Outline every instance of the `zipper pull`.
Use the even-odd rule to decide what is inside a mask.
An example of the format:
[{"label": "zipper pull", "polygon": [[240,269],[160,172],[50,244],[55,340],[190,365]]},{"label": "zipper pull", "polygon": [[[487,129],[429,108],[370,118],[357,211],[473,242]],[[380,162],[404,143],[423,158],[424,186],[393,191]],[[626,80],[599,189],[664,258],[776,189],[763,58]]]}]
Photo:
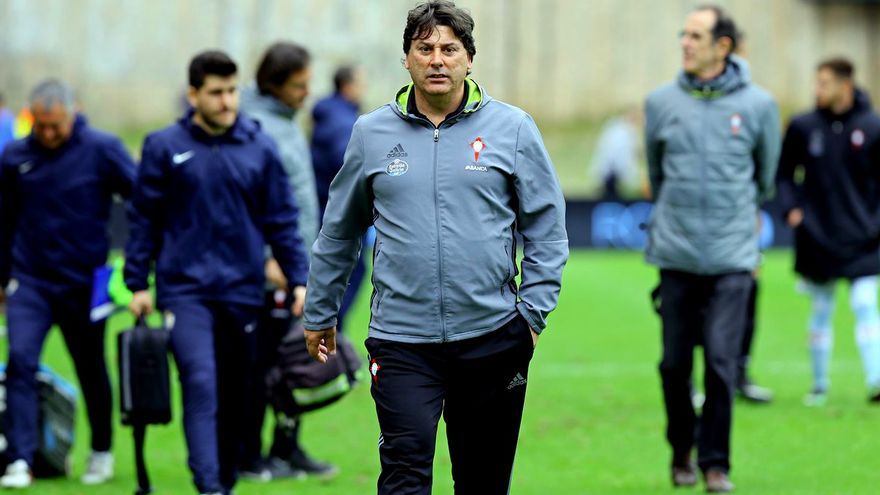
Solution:
[{"label": "zipper pull", "polygon": [[438,142],[439,140],[439,128],[435,128],[434,133],[434,142]]}]

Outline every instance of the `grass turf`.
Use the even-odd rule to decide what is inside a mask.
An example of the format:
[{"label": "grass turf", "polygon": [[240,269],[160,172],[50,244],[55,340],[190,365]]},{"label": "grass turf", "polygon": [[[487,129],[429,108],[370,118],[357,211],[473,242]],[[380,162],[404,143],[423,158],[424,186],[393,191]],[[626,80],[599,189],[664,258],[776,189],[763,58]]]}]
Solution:
[{"label": "grass turf", "polygon": [[[529,388],[511,494],[644,494],[685,493],[689,490],[673,491],[668,480],[668,451],[663,437],[664,421],[656,364],[659,358],[659,322],[649,307],[647,294],[657,279],[656,271],[642,263],[639,253],[576,251],[566,269],[560,306],[541,340],[531,368]],[[735,410],[732,477],[742,494],[876,494],[880,473],[877,469],[880,406],[868,406],[845,291],[839,289],[831,396],[826,408],[808,409],[800,401],[810,384],[805,325],[808,309],[808,299],[795,293],[789,252],[769,252],[763,270],[753,375],[776,392],[776,401],[767,407],[738,403]],[[374,493],[378,466],[376,443],[379,434],[368,386],[362,386],[339,404],[305,417],[303,444],[317,457],[338,463],[342,472],[334,481],[278,481],[267,484],[240,482],[236,494],[333,494],[356,495]],[[180,401],[175,401],[175,423],[150,429],[147,444],[148,460],[157,494],[193,494],[180,423]],[[105,485],[87,488],[74,480],[40,480],[24,494],[56,495],[132,493],[134,484],[130,431],[120,426],[115,429],[116,479]],[[441,424],[435,466],[434,494],[452,494],[450,463]],[[58,332],[52,331],[43,357],[62,376],[75,377]],[[88,450],[88,434],[84,411],[81,406],[74,457],[74,477],[81,475]],[[364,292],[349,326],[359,349],[365,333],[368,292]],[[115,364],[115,332],[108,332],[108,361]],[[122,314],[110,322],[115,330],[130,324],[130,318]]]}]

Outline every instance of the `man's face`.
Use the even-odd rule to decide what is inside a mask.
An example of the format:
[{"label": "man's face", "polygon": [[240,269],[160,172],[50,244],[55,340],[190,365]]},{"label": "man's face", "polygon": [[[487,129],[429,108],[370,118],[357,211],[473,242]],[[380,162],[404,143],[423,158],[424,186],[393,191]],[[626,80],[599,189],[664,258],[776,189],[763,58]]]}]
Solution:
[{"label": "man's face", "polygon": [[366,77],[362,68],[358,68],[354,70],[352,80],[342,87],[341,91],[348,100],[358,104],[360,104],[366,91]]},{"label": "man's face", "polygon": [[311,68],[307,66],[303,69],[297,72],[291,74],[283,84],[272,92],[275,97],[285,105],[293,109],[297,110],[303,107],[306,98],[309,94],[309,85],[311,78]]},{"label": "man's face", "polygon": [[70,112],[62,105],[57,103],[48,107],[38,103],[31,107],[33,118],[32,134],[41,147],[51,150],[57,149],[65,143],[69,139],[73,129],[74,115]]},{"label": "man's face", "polygon": [[207,75],[202,86],[197,89],[191,86],[188,91],[188,99],[196,113],[205,125],[217,132],[224,132],[233,126],[238,115],[239,103],[239,96],[236,75],[225,77],[214,75]]},{"label": "man's face", "polygon": [[822,69],[817,72],[816,83],[816,103],[818,108],[825,109],[829,109],[836,103],[841,100],[847,87],[847,83],[844,79],[839,78],[829,69]]},{"label": "man's face", "polygon": [[[708,10],[698,10],[687,16],[680,38],[680,44],[682,51],[682,62],[684,71],[688,74],[699,75],[710,71],[723,61],[729,49],[726,37],[719,40],[713,40],[712,30],[716,22],[715,13]],[[725,40],[724,44],[720,40]]]},{"label": "man's face", "polygon": [[418,91],[427,96],[435,96],[448,95],[460,90],[469,70],[473,63],[462,43],[448,26],[438,26],[427,39],[414,39],[405,58],[405,65]]}]

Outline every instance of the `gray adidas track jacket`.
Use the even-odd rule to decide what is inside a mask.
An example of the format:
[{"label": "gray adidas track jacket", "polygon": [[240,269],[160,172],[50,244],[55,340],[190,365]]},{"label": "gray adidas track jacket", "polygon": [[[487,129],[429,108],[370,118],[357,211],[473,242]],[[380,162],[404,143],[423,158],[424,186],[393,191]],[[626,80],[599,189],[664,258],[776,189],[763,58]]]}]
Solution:
[{"label": "gray adidas track jacket", "polygon": [[[346,152],[343,168],[333,182],[321,232],[313,247],[305,313],[305,329],[318,330],[333,327],[348,278],[358,254],[365,229],[372,223],[376,227],[370,337],[408,343],[435,343],[473,338],[497,329],[521,313],[537,333],[545,328],[547,315],[555,308],[561,286],[562,271],[568,255],[563,196],[551,162],[534,121],[524,111],[488,97],[479,85],[468,79],[464,109],[435,128],[429,121],[406,112],[413,85],[402,88],[394,101],[358,119]],[[522,264],[517,268],[515,230],[523,236]],[[523,279],[518,287],[515,278],[521,269]]]}]

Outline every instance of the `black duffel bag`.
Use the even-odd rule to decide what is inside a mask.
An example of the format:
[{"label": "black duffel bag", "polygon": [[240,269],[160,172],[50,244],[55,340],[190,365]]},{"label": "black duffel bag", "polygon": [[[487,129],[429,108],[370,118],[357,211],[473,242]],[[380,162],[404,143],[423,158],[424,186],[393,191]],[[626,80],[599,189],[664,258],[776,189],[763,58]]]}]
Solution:
[{"label": "black duffel bag", "polygon": [[169,330],[148,327],[143,319],[139,317],[134,328],[120,332],[117,337],[118,345],[119,380],[121,419],[123,424],[131,426],[139,424],[168,424],[171,420],[171,408],[168,351]]},{"label": "black duffel bag", "polygon": [[136,468],[138,481],[137,495],[144,495],[152,492],[144,457],[146,426],[150,424],[168,424],[171,420],[171,407],[168,351],[169,331],[164,328],[150,328],[142,317],[137,319],[134,328],[120,332],[117,339],[118,347],[119,380],[121,419],[123,424],[132,426],[133,430]]},{"label": "black duffel bag", "polygon": [[326,363],[317,362],[309,355],[301,324],[295,324],[282,340],[278,350],[279,356],[276,365],[271,368],[266,377],[270,403],[275,411],[293,417],[325,407],[339,400],[349,392],[363,376],[362,363],[350,341],[341,333],[336,334],[337,351],[335,355],[331,355]]}]

